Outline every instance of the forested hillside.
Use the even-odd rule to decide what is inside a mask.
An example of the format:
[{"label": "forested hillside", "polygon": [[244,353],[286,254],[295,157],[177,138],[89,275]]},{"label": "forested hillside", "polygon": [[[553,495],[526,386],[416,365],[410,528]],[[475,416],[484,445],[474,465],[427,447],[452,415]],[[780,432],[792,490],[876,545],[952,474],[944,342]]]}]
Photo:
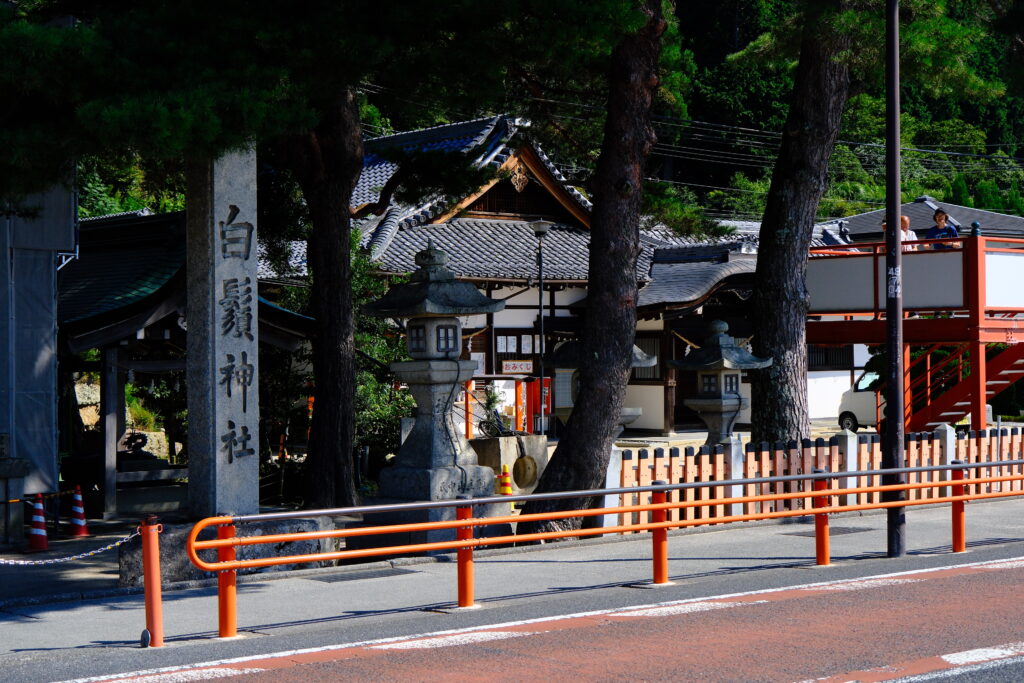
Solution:
[{"label": "forested hillside", "polygon": [[[1014,18],[998,2],[955,0],[943,3],[903,3],[907,20],[902,30],[903,74],[902,86],[903,200],[927,194],[939,200],[1007,213],[1024,214],[1024,98],[1015,64]],[[727,0],[715,3],[678,3],[680,43],[694,63],[688,99],[688,120],[663,118],[658,133],[663,137],[654,156],[657,176],[691,190],[710,218],[760,220],[792,86],[793,60],[785,54],[786,25],[799,4],[785,0]],[[828,190],[819,208],[819,218],[838,217],[880,208],[884,202],[884,94],[881,73],[865,57],[859,78],[855,75],[837,146],[830,161]],[[880,11],[862,13],[864,21],[857,29],[877,38],[879,51],[884,37]],[[967,76],[952,74],[927,52],[937,49],[962,63]],[[914,31],[927,23],[928,31]],[[863,54],[852,54],[855,63]]]}]

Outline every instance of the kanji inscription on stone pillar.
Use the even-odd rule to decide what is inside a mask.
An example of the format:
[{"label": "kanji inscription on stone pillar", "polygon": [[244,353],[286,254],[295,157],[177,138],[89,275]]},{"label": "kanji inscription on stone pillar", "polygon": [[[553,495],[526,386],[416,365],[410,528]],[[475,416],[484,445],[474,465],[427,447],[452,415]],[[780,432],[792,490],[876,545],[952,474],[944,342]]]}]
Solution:
[{"label": "kanji inscription on stone pillar", "polygon": [[189,423],[189,492],[191,513],[198,517],[226,514],[251,514],[258,511],[258,308],[256,229],[256,163],[253,150],[229,153],[216,160],[190,164],[188,175],[188,337],[187,360]]}]

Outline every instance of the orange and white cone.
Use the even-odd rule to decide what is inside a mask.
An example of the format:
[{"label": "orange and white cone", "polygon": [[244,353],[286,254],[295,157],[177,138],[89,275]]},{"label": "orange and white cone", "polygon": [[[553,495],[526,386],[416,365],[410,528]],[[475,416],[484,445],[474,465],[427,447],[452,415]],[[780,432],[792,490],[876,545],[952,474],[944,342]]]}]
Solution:
[{"label": "orange and white cone", "polygon": [[46,528],[45,513],[43,507],[43,500],[41,494],[36,494],[33,506],[33,510],[29,532],[27,552],[39,552],[48,550],[48,541]]},{"label": "orange and white cone", "polygon": [[86,522],[84,507],[80,485],[75,485],[72,501],[71,532],[70,537],[83,537],[90,536]]}]

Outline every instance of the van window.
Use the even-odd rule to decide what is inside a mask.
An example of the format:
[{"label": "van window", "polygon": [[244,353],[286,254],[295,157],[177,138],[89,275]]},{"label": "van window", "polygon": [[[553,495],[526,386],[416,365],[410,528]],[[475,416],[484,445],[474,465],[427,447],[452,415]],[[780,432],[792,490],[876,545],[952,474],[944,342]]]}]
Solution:
[{"label": "van window", "polygon": [[864,372],[856,382],[855,387],[855,391],[865,391],[874,390],[875,386],[877,385],[880,378],[878,374],[874,372]]}]

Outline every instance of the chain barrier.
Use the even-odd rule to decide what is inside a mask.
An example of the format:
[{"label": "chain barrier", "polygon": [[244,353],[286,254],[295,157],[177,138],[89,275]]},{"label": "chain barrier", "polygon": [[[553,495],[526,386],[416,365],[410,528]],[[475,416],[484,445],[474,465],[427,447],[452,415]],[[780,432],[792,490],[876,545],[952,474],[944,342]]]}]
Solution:
[{"label": "chain barrier", "polygon": [[[51,498],[75,494],[73,490],[66,490],[53,493],[40,494],[44,500]],[[6,502],[6,504],[11,504],[19,502],[30,504],[34,503],[35,497],[34,493],[31,498],[25,499],[26,498],[18,499],[9,499],[5,501],[0,501],[1,502]]]},{"label": "chain barrier", "polygon": [[85,558],[99,554],[117,547],[140,535],[140,531],[137,529],[123,538],[105,546],[79,554],[67,557],[39,560],[9,560],[0,558],[0,566],[7,565],[24,565],[31,566],[48,565],[68,562]]}]

